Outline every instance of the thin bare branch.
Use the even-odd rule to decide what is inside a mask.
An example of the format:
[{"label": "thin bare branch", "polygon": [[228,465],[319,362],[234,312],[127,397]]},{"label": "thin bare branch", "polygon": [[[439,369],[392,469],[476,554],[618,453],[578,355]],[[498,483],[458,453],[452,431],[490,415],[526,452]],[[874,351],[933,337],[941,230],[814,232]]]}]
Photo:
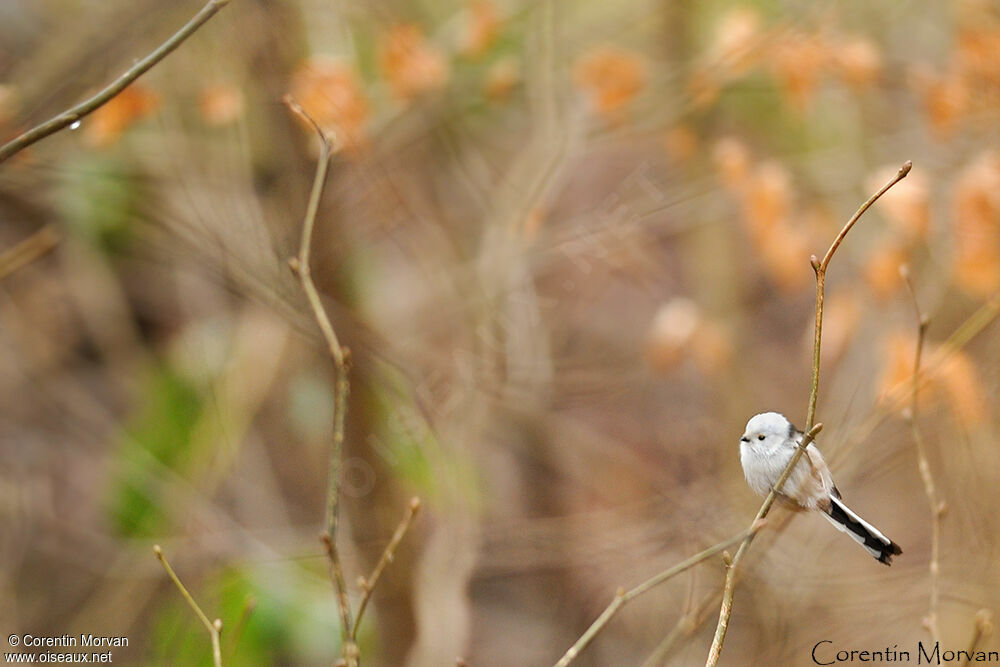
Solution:
[{"label": "thin bare branch", "polygon": [[912,161],[906,161],[892,178],[865,202],[860,207],[840,231],[820,262],[814,254],[811,258],[811,263],[816,275],[816,301],[813,360],[813,371],[805,430],[810,429],[814,422],[818,396],[821,346],[822,324],[824,309],[825,285],[826,272],[834,254],[850,230],[871,205],[893,186],[908,175],[912,167]]},{"label": "thin bare branch", "polygon": [[59,235],[53,227],[45,226],[12,247],[0,253],[0,281],[15,271],[50,252],[59,242]]},{"label": "thin bare branch", "polygon": [[850,230],[865,212],[883,195],[892,187],[908,175],[912,168],[912,162],[908,160],[898,169],[896,174],[864,203],[859,208],[844,226],[831,245],[817,269],[825,272],[834,254]]},{"label": "thin bare branch", "polygon": [[[816,278],[816,302],[812,378],[806,424],[807,433],[785,468],[781,476],[759,510],[756,520],[766,516],[777,495],[808,446],[822,427],[822,424],[814,423],[819,384],[821,353],[821,339],[823,320],[826,272],[832,258],[849,231],[874,202],[909,173],[913,164],[908,160],[899,169],[896,174],[860,207],[840,231],[821,262],[814,254],[810,259]],[[731,615],[736,580],[735,576],[736,568],[748,548],[753,536],[751,535],[743,541],[728,569],[717,628],[706,662],[706,667],[713,667],[718,663]]]},{"label": "thin bare branch", "polygon": [[228,0],[211,0],[182,27],[155,50],[137,62],[116,80],[90,98],[22,134],[0,147],[0,163],[38,141],[75,123],[105,104],[164,58],[195,32],[230,1]]},{"label": "thin bare branch", "polygon": [[209,633],[211,640],[214,667],[222,667],[220,638],[222,627],[221,618],[211,622],[206,615],[180,580],[170,565],[159,545],[154,545],[153,550],[156,556],[172,581]]},{"label": "thin bare branch", "polygon": [[346,366],[346,355],[333,328],[311,276],[310,258],[312,238],[317,214],[328,170],[329,160],[333,151],[334,139],[325,133],[315,120],[290,96],[286,95],[283,100],[286,106],[314,129],[321,143],[320,154],[303,224],[299,253],[297,257],[290,260],[290,267],[299,278],[315,318],[339,372]]},{"label": "thin bare branch", "polygon": [[940,547],[941,519],[945,510],[945,502],[938,497],[927,454],[926,448],[917,419],[922,352],[930,319],[921,311],[908,268],[904,265],[899,269],[910,294],[916,317],[918,333],[912,374],[910,404],[905,413],[915,443],[918,467],[931,511],[931,555],[929,563],[930,592],[928,614],[924,622],[933,640],[938,641],[939,637],[938,622],[938,615],[940,568]]},{"label": "thin bare branch", "polygon": [[583,634],[566,652],[556,664],[556,667],[564,667],[570,664],[604,627],[624,604],[662,583],[737,543],[749,538],[761,529],[766,523],[762,520],[757,522],[749,529],[731,538],[706,549],[654,576],[626,592],[620,587],[613,600]]},{"label": "thin bare branch", "polygon": [[[962,349],[974,338],[985,330],[1000,314],[1000,295],[996,295],[983,304],[954,330],[944,342],[939,345],[936,353],[921,363],[923,369],[918,385],[923,388],[942,366],[957,352]],[[911,397],[912,386],[902,383],[892,388],[885,396],[878,409],[871,414],[863,423],[854,430],[862,435],[854,440],[859,442],[889,413],[905,408]],[[848,453],[852,447],[849,443],[846,449],[842,449],[839,454]]]},{"label": "thin bare branch", "polygon": [[350,639],[351,617],[350,605],[348,597],[346,582],[340,557],[332,536],[328,533],[323,533],[320,537],[328,560],[331,579],[334,584],[340,615],[342,640],[345,650]]},{"label": "thin bare branch", "polygon": [[[664,664],[669,654],[678,640],[692,636],[697,629],[706,621],[710,607],[719,604],[718,600],[722,597],[724,591],[724,587],[712,591],[702,598],[696,606],[681,617],[670,632],[641,666],[644,667],[653,667]],[[776,518],[768,516],[766,520],[772,533],[780,534],[790,523],[794,515],[790,512]],[[732,564],[732,557],[727,558],[728,553],[724,552],[723,557],[727,567]],[[736,573],[737,584],[744,572],[741,570]]]},{"label": "thin bare branch", "polygon": [[360,585],[363,592],[351,633],[351,638],[356,640],[362,617],[366,609],[376,585],[383,571],[394,558],[395,551],[408,530],[420,508],[421,502],[419,498],[413,497],[410,502],[405,515],[397,527],[392,537],[382,553],[380,558],[368,579],[361,578]]},{"label": "thin bare branch", "polygon": [[330,565],[331,576],[336,590],[340,619],[344,662],[350,667],[357,664],[357,647],[352,637],[351,612],[343,569],[337,545],[340,475],[348,392],[349,350],[341,346],[311,275],[310,258],[313,231],[333,149],[333,140],[295,100],[286,95],[283,100],[287,107],[311,126],[321,142],[320,155],[302,227],[302,236],[298,256],[289,260],[290,267],[299,280],[334,363],[336,372],[334,395],[334,424],[328,474],[326,531],[321,537]]}]

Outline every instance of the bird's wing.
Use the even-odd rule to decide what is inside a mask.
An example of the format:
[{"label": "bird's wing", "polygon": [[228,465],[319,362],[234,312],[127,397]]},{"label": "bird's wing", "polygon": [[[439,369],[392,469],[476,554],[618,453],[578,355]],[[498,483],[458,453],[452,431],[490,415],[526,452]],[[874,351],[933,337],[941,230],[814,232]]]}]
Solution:
[{"label": "bird's wing", "polygon": [[[827,494],[833,494],[836,488],[832,479],[832,476],[826,463],[818,449],[811,444],[807,448],[806,454],[809,461],[811,475]],[[837,495],[839,498],[839,491]]]}]

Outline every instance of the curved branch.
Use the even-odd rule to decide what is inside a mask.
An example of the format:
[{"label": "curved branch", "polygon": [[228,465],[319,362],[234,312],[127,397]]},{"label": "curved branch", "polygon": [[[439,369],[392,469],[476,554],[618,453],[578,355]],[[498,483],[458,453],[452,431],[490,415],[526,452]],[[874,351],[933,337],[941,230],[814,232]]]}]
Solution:
[{"label": "curved branch", "polygon": [[897,183],[908,175],[912,167],[912,161],[906,161],[892,178],[865,202],[859,208],[837,235],[821,261],[814,255],[809,259],[816,275],[816,309],[814,335],[813,372],[805,429],[810,429],[814,422],[818,393],[820,366],[822,323],[824,309],[825,281],[826,272],[834,254],[850,230],[871,205]]},{"label": "curved branch", "polygon": [[105,104],[142,75],[162,60],[227,4],[230,0],[210,0],[197,14],[153,52],[137,62],[116,80],[87,100],[57,115],[45,122],[27,131],[0,147],[0,163],[36,142],[73,124]]}]

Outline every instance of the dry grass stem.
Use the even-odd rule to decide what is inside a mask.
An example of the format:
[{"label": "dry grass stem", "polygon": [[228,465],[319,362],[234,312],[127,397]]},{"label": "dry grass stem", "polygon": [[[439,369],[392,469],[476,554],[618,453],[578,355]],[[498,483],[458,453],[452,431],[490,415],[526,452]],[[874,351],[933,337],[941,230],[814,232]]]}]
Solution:
[{"label": "dry grass stem", "polygon": [[222,629],[221,619],[216,619],[213,623],[207,616],[180,580],[168,562],[160,546],[156,544],[153,548],[154,553],[164,568],[171,580],[210,634],[212,648],[213,664],[217,667],[222,667],[220,638]]},{"label": "dry grass stem", "polygon": [[1000,313],[1000,294],[996,294],[985,303],[959,326],[944,342],[940,347],[940,353],[935,355],[934,364],[939,366],[954,352],[963,348],[972,339],[987,327]]},{"label": "dry grass stem", "polygon": [[15,271],[50,252],[59,243],[59,235],[53,227],[45,226],[27,238],[21,241],[11,248],[0,253],[0,281]]},{"label": "dry grass stem", "polygon": [[130,84],[158,63],[188,38],[229,2],[229,0],[211,0],[181,28],[151,53],[137,62],[116,80],[90,98],[27,131],[0,147],[0,163],[38,141],[65,128],[80,120],[106,103],[122,91]]}]

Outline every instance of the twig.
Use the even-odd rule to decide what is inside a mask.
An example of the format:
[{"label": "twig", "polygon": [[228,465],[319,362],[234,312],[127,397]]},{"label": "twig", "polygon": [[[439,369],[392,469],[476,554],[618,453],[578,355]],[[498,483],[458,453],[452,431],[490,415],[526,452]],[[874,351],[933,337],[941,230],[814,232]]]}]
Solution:
[{"label": "twig", "polygon": [[[644,662],[642,667],[654,667],[663,663],[678,640],[683,637],[690,637],[706,620],[710,606],[718,604],[717,599],[721,598],[724,589],[720,588],[710,592],[699,601],[698,605],[681,617],[677,622],[675,626],[654,650],[652,654]],[[775,520],[771,517],[766,518],[773,533],[780,534],[787,526],[794,515],[789,512]],[[725,551],[723,556],[727,565],[731,564],[732,560]],[[736,577],[737,583],[742,575],[743,571],[738,571]]]},{"label": "twig", "polygon": [[811,256],[811,263],[816,276],[816,317],[814,335],[813,372],[805,429],[810,429],[814,423],[819,383],[821,343],[822,325],[826,271],[835,252],[839,247],[848,232],[873,203],[898,182],[907,176],[912,167],[912,161],[906,161],[899,169],[895,175],[863,204],[859,208],[838,234],[820,262],[815,256]]},{"label": "twig", "polygon": [[217,667],[221,667],[222,663],[221,657],[220,638],[222,627],[222,619],[216,619],[213,623],[207,616],[188,591],[171,567],[159,545],[155,545],[153,549],[154,553],[179,591],[210,634],[213,658],[213,664]]},{"label": "twig", "polygon": [[350,641],[349,633],[351,626],[351,614],[345,579],[341,562],[333,537],[328,532],[324,532],[320,537],[322,543],[328,559],[331,578],[334,584],[341,620],[342,644],[346,653],[349,649],[348,645]]},{"label": "twig", "polygon": [[[736,566],[741,561],[753,538],[753,533],[744,539],[728,567],[718,623],[706,665],[713,666],[717,664],[726,634],[731,613],[736,580]],[[816,423],[804,437],[755,517],[754,523],[766,517],[778,494],[789,477],[795,466],[808,447],[823,427],[822,423]]]},{"label": "twig", "polygon": [[[927,385],[944,363],[982,332],[1000,316],[1000,294],[996,294],[962,322],[938,348],[935,354],[922,361],[923,370],[919,383],[921,388]],[[871,412],[864,421],[853,430],[854,435],[837,453],[837,457],[849,455],[855,446],[865,439],[884,418],[886,414],[895,412],[906,407],[910,397],[911,386],[906,383],[899,383],[889,390],[876,409]]]},{"label": "twig", "polygon": [[303,224],[299,256],[289,259],[289,266],[300,282],[334,363],[337,374],[334,395],[334,424],[328,474],[326,532],[321,536],[330,564],[331,577],[334,583],[341,619],[341,632],[344,660],[349,667],[357,664],[357,647],[350,632],[353,626],[345,578],[336,542],[338,528],[339,488],[345,419],[349,387],[348,374],[349,350],[341,346],[311,276],[310,256],[313,231],[333,148],[333,140],[292,97],[287,95],[282,99],[285,105],[313,128],[321,143],[320,154]]},{"label": "twig", "polygon": [[78,121],[102,106],[163,59],[196,31],[229,2],[229,0],[211,0],[181,28],[150,54],[137,62],[116,80],[90,98],[27,131],[0,147],[0,163],[34,143]]},{"label": "twig", "polygon": [[931,511],[931,555],[929,565],[930,591],[929,609],[925,624],[933,640],[938,641],[938,613],[940,566],[940,545],[941,519],[945,510],[945,503],[938,498],[922,435],[917,422],[919,380],[921,367],[922,351],[930,319],[921,311],[908,269],[905,265],[900,268],[900,272],[908,288],[918,323],[918,334],[915,353],[911,386],[910,406],[905,413],[905,417],[910,426],[916,449],[918,467]]},{"label": "twig", "polygon": [[[826,273],[833,256],[853,226],[875,201],[910,172],[913,164],[908,160],[899,169],[895,175],[863,204],[859,208],[837,235],[821,261],[814,254],[810,259],[816,278],[816,304],[812,377],[806,424],[807,433],[787,465],[778,481],[763,503],[756,518],[760,519],[766,516],[775,498],[808,446],[823,425],[814,423],[818,394],[821,356],[821,339],[823,319]],[[728,569],[717,628],[706,662],[706,667],[714,667],[718,662],[730,619],[735,586],[735,569],[748,548],[754,536],[750,535],[743,541]]]},{"label": "twig", "polygon": [[52,226],[44,226],[30,236],[0,254],[0,281],[15,271],[46,254],[54,248],[59,241],[59,235]]},{"label": "twig", "polygon": [[351,633],[351,638],[356,641],[362,617],[366,609],[375,587],[383,571],[394,558],[395,551],[408,530],[421,505],[419,497],[413,497],[410,502],[405,515],[397,527],[391,539],[383,551],[379,560],[368,578],[360,578],[359,584],[363,592]]},{"label": "twig", "polygon": [[972,656],[982,638],[991,636],[994,629],[994,614],[990,609],[984,608],[978,611],[975,616],[975,620],[974,633],[969,645],[963,665],[967,665],[971,662]]},{"label": "twig", "polygon": [[340,344],[311,277],[310,258],[312,237],[319,205],[334,145],[334,138],[329,136],[291,96],[287,95],[283,98],[284,104],[294,113],[304,120],[313,128],[321,142],[321,150],[303,224],[302,234],[298,256],[290,260],[290,265],[294,273],[299,277],[317,322],[338,370],[345,367],[347,354]]},{"label": "twig", "polygon": [[613,600],[577,641],[570,647],[557,663],[555,667],[564,667],[570,664],[604,627],[624,604],[682,572],[715,555],[735,544],[752,536],[763,527],[765,521],[758,521],[749,529],[731,538],[702,551],[658,574],[626,592],[623,588],[619,588]]}]

